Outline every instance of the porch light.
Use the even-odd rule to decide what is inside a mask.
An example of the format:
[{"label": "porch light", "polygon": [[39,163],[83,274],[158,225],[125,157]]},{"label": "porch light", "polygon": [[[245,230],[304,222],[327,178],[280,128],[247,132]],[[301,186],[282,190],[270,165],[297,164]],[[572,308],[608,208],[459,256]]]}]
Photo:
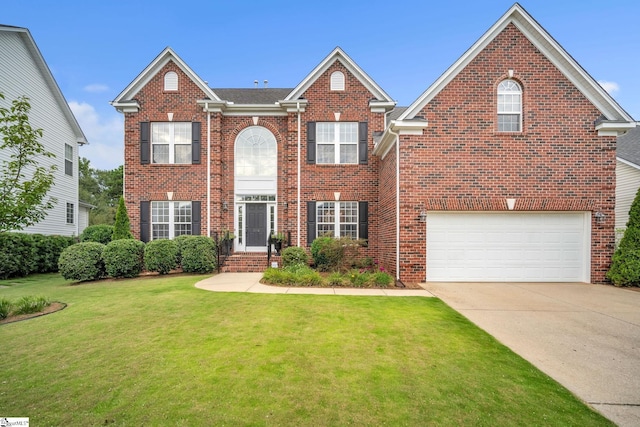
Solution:
[{"label": "porch light", "polygon": [[600,223],[603,222],[606,216],[603,212],[599,211],[595,213],[594,216],[596,220],[596,222]]},{"label": "porch light", "polygon": [[427,217],[427,215],[425,211],[421,211],[418,217],[418,220],[421,222],[426,223]]},{"label": "porch light", "polygon": [[228,204],[225,200],[222,205],[223,211],[227,211],[228,209]]}]

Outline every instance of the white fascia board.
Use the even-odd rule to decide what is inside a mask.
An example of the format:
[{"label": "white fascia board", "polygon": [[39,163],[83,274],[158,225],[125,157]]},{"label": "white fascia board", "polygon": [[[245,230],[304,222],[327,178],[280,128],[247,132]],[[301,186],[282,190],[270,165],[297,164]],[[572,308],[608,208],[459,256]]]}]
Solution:
[{"label": "white fascia board", "polygon": [[196,103],[202,107],[204,112],[212,112],[216,113],[219,112],[223,112],[226,108],[228,104],[226,101],[222,101],[208,99],[196,100]]},{"label": "white fascia board", "polygon": [[113,101],[109,103],[119,112],[122,113],[135,113],[139,112],[140,106],[137,101],[131,102],[115,102]]},{"label": "white fascia board", "polygon": [[262,116],[287,116],[288,114],[280,105],[276,104],[227,104],[225,111],[222,113],[226,116],[245,116],[249,115]]},{"label": "white fascia board", "polygon": [[19,34],[21,39],[26,45],[49,88],[61,111],[66,118],[68,123],[75,134],[77,143],[81,145],[88,144],[88,141],[85,135],[62,92],[30,32],[27,28],[4,26],[0,26],[0,31],[7,32],[14,32]]},{"label": "white fascia board", "polygon": [[636,127],[635,122],[604,121],[603,121],[596,124],[595,128],[598,132],[598,136],[617,136],[622,135],[628,131]]},{"label": "white fascia board", "polygon": [[213,91],[170,47],[166,47],[117,97],[111,103],[118,103],[132,99],[138,91],[148,83],[157,73],[160,69],[166,65],[169,61],[173,61],[211,100],[222,101]]},{"label": "white fascia board", "polygon": [[385,113],[395,108],[396,102],[394,101],[386,101],[370,100],[369,105],[371,112],[376,113]]},{"label": "white fascia board", "polygon": [[299,83],[285,99],[287,101],[297,100],[317,79],[322,74],[336,61],[340,61],[347,69],[353,75],[375,96],[379,99],[385,101],[392,101],[391,97],[352,60],[340,47],[336,47],[332,52]]},{"label": "white fascia board", "polygon": [[308,100],[304,99],[297,100],[281,100],[277,103],[283,108],[289,113],[305,112],[306,107],[308,104]]},{"label": "white fascia board", "polygon": [[637,164],[621,158],[620,157],[616,157],[617,161],[634,168],[640,170],[640,165]]},{"label": "white fascia board", "polygon": [[601,86],[520,6],[516,3],[475,43],[424,92],[398,119],[403,120],[412,118],[417,114],[465,67],[509,24],[513,23],[545,57],[551,61],[585,96],[600,111],[610,120],[622,120],[632,122],[633,120]]},{"label": "white fascia board", "polygon": [[391,148],[396,140],[396,135],[421,135],[424,129],[428,127],[428,122],[424,120],[407,121],[393,120],[385,130],[378,144],[374,147],[373,154],[378,156],[384,158]]}]

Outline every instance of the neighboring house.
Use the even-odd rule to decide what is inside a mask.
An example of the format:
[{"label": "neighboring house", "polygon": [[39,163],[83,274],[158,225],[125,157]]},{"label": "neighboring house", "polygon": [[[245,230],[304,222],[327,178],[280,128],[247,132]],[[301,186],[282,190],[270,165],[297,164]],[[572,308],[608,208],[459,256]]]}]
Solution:
[{"label": "neighboring house", "polygon": [[[55,154],[55,158],[39,158],[39,164],[43,166],[57,165],[54,182],[47,196],[57,199],[56,205],[48,211],[45,219],[34,225],[21,230],[21,232],[54,235],[78,236],[84,227],[79,218],[88,216],[88,208],[80,204],[78,197],[78,147],[87,142],[85,137],[28,29],[16,27],[0,25],[0,91],[5,95],[5,99],[0,101],[7,108],[15,98],[28,96],[31,107],[29,118],[30,124],[35,128],[43,128],[43,135],[40,139],[46,150]],[[0,160],[9,160],[9,153],[0,151]]]},{"label": "neighboring house", "polygon": [[[140,239],[172,238],[183,233],[217,235],[228,229],[235,233],[236,261],[267,250],[267,236],[273,231],[291,232],[291,244],[308,248],[316,235],[327,234],[367,239],[366,253],[403,281],[605,281],[614,241],[615,137],[635,125],[632,119],[520,5],[516,4],[410,106],[400,108],[347,54],[337,47],[294,88],[211,89],[171,48],[166,48],[111,103],[125,118],[125,197],[134,232]],[[240,261],[228,269],[264,268],[266,256],[257,267]]]},{"label": "neighboring house", "polygon": [[616,193],[615,224],[616,230],[624,230],[628,221],[630,208],[640,187],[640,127],[636,127],[619,137],[617,141],[616,184]]}]

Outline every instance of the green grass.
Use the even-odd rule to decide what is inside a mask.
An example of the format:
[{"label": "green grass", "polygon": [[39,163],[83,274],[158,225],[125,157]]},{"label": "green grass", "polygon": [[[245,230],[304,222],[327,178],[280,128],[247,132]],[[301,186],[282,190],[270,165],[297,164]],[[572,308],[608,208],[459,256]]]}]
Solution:
[{"label": "green grass", "polygon": [[0,297],[15,299],[31,293],[69,304],[63,311],[30,320],[0,326],[2,349],[0,408],[3,416],[24,416],[37,426],[134,426],[285,425],[306,426],[379,425],[477,425],[484,426],[561,425],[612,425],[556,383],[436,299],[230,293],[206,292],[192,285],[204,276],[176,276],[96,282],[71,286],[57,275],[42,275],[10,280],[12,287],[0,288]]}]

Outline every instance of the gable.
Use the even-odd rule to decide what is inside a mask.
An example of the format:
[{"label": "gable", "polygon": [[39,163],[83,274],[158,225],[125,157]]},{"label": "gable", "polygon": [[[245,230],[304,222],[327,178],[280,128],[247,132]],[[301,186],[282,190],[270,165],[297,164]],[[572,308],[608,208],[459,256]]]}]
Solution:
[{"label": "gable", "polygon": [[335,68],[337,62],[350,74],[362,84],[373,96],[376,102],[389,105],[389,109],[395,103],[387,93],[356,64],[341,48],[337,47],[301,81],[285,99],[285,101],[294,101],[304,96],[304,93],[322,76],[328,76],[332,73],[327,73],[332,67]]},{"label": "gable", "polygon": [[543,55],[548,59],[550,63],[598,109],[603,116],[603,120],[595,126],[601,132],[609,135],[624,131],[630,127],[633,120],[601,86],[520,6],[516,3],[461,57],[442,75],[400,116],[398,120],[410,120],[416,117],[426,104],[430,102],[472,61],[497,37],[510,25],[514,26]]},{"label": "gable", "polygon": [[121,112],[138,111],[139,107],[135,99],[136,94],[143,88],[171,62],[190,80],[202,91],[205,97],[215,101],[222,101],[208,86],[171,48],[167,46],[115,99],[110,103]]}]

